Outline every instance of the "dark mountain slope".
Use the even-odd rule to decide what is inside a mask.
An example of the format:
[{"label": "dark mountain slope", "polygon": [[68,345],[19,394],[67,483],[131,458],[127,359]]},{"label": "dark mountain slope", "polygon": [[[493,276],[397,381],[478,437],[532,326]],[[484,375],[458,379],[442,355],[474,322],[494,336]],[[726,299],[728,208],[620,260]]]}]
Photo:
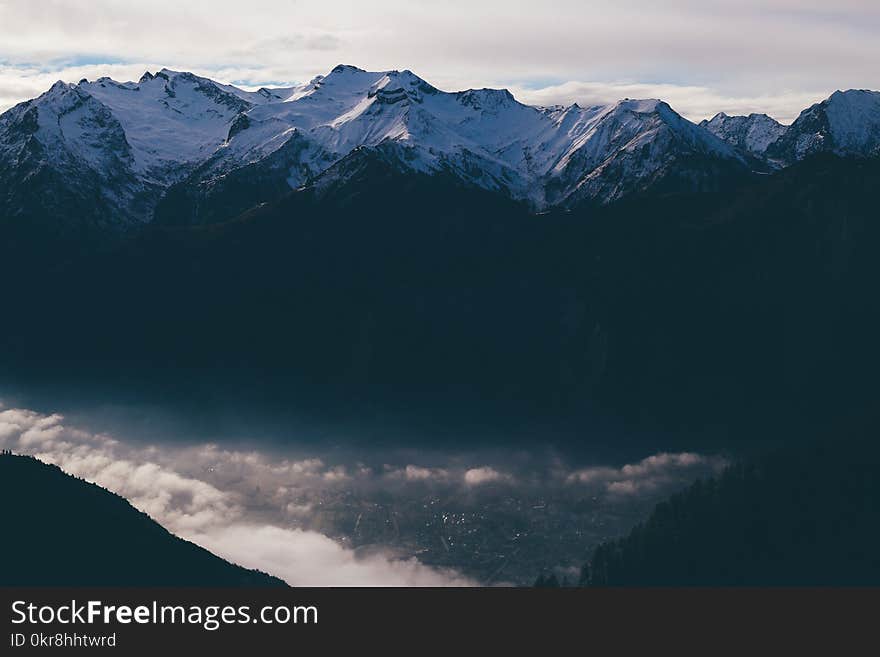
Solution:
[{"label": "dark mountain slope", "polygon": [[[33,310],[21,313],[29,328],[13,327],[31,373],[42,365],[57,373],[65,364],[90,372],[119,367],[134,371],[162,369],[169,378],[197,377],[239,379],[246,390],[258,378],[265,394],[286,394],[291,386],[342,389],[354,389],[365,395],[420,391],[429,396],[445,388],[472,385],[484,390],[524,386],[523,370],[552,371],[562,365],[553,334],[571,332],[558,315],[570,285],[567,260],[553,254],[560,242],[555,225],[496,195],[463,187],[451,179],[403,174],[390,163],[365,153],[365,160],[348,160],[355,183],[290,194],[278,203],[256,208],[233,222],[209,228],[152,230],[127,246],[54,273],[30,291],[23,303]],[[73,318],[62,327],[45,313],[49,302],[62,304],[52,316]]]},{"label": "dark mountain slope", "polygon": [[606,389],[611,399],[673,399],[663,394],[676,390],[675,401],[698,416],[707,407],[723,413],[719,416],[786,417],[790,420],[806,414],[823,418],[872,402],[871,371],[880,361],[880,347],[872,334],[880,325],[880,307],[870,291],[880,278],[880,267],[874,254],[880,243],[880,228],[874,188],[880,181],[880,162],[813,158],[725,199],[695,218],[683,205],[681,215],[669,217],[660,210],[649,219],[625,220],[618,226],[607,225],[603,257],[610,255],[601,287],[608,295],[608,330],[618,348],[610,358]]},{"label": "dark mountain slope", "polygon": [[[360,149],[309,188],[247,212],[234,222],[205,228],[153,229],[121,248],[74,263],[26,283],[10,301],[17,318],[2,327],[7,365],[29,376],[70,376],[78,382],[116,376],[134,386],[152,379],[203,390],[224,388],[223,394],[277,397],[283,404],[304,403],[308,395],[322,396],[335,417],[344,412],[344,400],[420,405],[428,416],[466,408],[536,415],[573,422],[602,413],[659,428],[685,429],[704,436],[708,427],[733,435],[744,426],[757,441],[786,426],[785,436],[797,434],[791,423],[831,422],[871,403],[871,374],[880,363],[877,251],[880,241],[875,190],[880,182],[880,161],[815,157],[734,192],[622,202],[608,208],[536,216],[502,196],[463,187],[450,177],[407,174],[380,151]],[[758,438],[752,428],[768,427]]]},{"label": "dark mountain slope", "polygon": [[58,468],[32,458],[0,454],[0,498],[3,502],[4,537],[0,544],[0,586],[284,586],[282,581],[258,571],[248,570],[230,563],[191,543],[172,535],[145,514],[136,510],[124,499],[100,487],[67,475]]},{"label": "dark mountain slope", "polygon": [[[275,152],[261,160],[240,167],[222,176],[211,177],[208,173],[215,160],[210,159],[182,181],[170,187],[157,206],[154,216],[155,223],[159,225],[193,225],[219,223],[233,219],[240,214],[261,203],[276,201],[291,191],[289,182],[291,167],[297,167],[301,158],[311,145],[297,131]],[[304,171],[299,175],[308,179],[309,171]]]},{"label": "dark mountain slope", "polygon": [[657,506],[651,516],[624,538],[598,547],[584,572],[584,583],[596,586],[694,586],[839,585],[880,585],[880,450],[872,439],[857,442],[840,440],[818,447],[779,451],[750,465],[733,466],[718,478],[699,482]]}]

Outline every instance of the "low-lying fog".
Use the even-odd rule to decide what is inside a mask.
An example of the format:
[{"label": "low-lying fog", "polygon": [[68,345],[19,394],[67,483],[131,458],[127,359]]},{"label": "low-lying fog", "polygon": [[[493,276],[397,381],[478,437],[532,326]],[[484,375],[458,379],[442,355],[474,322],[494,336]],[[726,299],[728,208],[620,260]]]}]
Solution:
[{"label": "low-lying fog", "polygon": [[405,586],[530,584],[542,570],[552,570],[576,582],[580,565],[596,542],[621,534],[647,515],[654,503],[697,478],[717,472],[726,463],[723,455],[651,450],[620,462],[603,450],[601,459],[559,451],[536,436],[531,448],[518,441],[506,449],[495,440],[483,447],[477,439],[452,447],[426,446],[424,442],[364,444],[322,429],[321,439],[295,435],[302,427],[291,427],[282,440],[268,440],[239,428],[237,439],[164,421],[157,425],[150,414],[117,412],[111,414],[85,411],[63,414],[8,398],[0,404],[0,447],[35,456],[119,494],[172,531],[232,561],[277,575],[292,585],[401,585]]}]

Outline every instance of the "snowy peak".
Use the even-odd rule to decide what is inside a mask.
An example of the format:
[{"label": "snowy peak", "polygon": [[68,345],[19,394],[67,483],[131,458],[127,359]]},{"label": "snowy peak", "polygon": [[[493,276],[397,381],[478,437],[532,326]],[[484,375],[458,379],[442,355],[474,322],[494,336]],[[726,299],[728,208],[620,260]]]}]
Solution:
[{"label": "snowy peak", "polygon": [[[265,190],[297,188],[349,168],[336,165],[369,148],[408,172],[453,175],[466,184],[496,191],[540,209],[584,203],[606,204],[629,195],[660,190],[716,189],[723,177],[740,174],[767,160],[783,165],[822,150],[866,156],[880,153],[880,93],[866,91],[840,92],[806,110],[788,130],[767,115],[731,116],[721,113],[696,126],[660,99],[627,99],[603,105],[540,108],[521,104],[505,89],[480,88],[448,93],[438,89],[408,70],[369,71],[342,63],[305,84],[250,91],[170,68],[145,72],[137,82],[117,82],[107,77],[75,84],[55,83],[45,94],[0,115],[0,175],[55,168],[64,179],[85,188],[73,172],[83,172],[93,186],[114,183],[102,191],[117,209],[138,198],[137,221],[149,216],[164,197],[174,196],[175,208],[196,220],[213,195],[255,204],[264,201]],[[211,217],[223,214],[218,200]]]},{"label": "snowy peak", "polygon": [[[74,92],[95,101],[120,129],[133,176],[143,183],[164,188],[181,183],[192,186],[194,198],[227,184],[233,173],[246,167],[254,178],[281,176],[292,189],[307,183],[359,148],[383,148],[404,168],[424,173],[447,172],[470,184],[503,193],[540,209],[560,203],[572,195],[606,203],[643,187],[684,157],[696,154],[736,162],[739,156],[727,144],[682,117],[659,99],[630,99],[594,107],[536,108],[519,103],[508,90],[484,88],[448,93],[439,90],[409,70],[368,71],[342,63],[304,85],[246,91],[185,72],[168,69],[145,73],[137,82],[118,83],[108,78],[54,87],[52,93]],[[629,182],[611,179],[627,175]]]},{"label": "snowy peak", "polygon": [[617,102],[608,116],[630,127],[636,134],[637,140],[632,146],[638,145],[655,135],[662,129],[670,131],[670,135],[682,146],[704,154],[710,154],[729,159],[739,159],[738,155],[726,144],[677,113],[665,102],[658,99],[636,100],[627,99]]},{"label": "snowy peak", "polygon": [[282,103],[265,104],[247,111],[247,129],[236,131],[215,167],[223,171],[236,161],[254,162],[279,148],[294,134],[310,147],[296,150],[303,157],[318,157],[320,162],[301,160],[291,163],[291,185],[296,186],[326,168],[326,160],[337,161],[359,147],[374,148],[386,142],[394,142],[407,150],[399,154],[411,169],[426,172],[451,170],[463,175],[465,167],[482,170],[485,186],[494,189],[506,188],[519,197],[530,193],[528,182],[516,168],[516,154],[502,152],[525,135],[536,135],[549,124],[539,111],[516,102],[507,90],[482,89],[453,93],[442,92],[408,70],[371,72],[340,64],[330,72],[297,89]]},{"label": "snowy peak", "polygon": [[39,226],[54,226],[58,235],[81,234],[98,229],[103,234],[115,234],[151,219],[156,189],[136,171],[134,152],[123,127],[110,108],[79,86],[58,82],[38,98],[18,105],[0,116],[0,188],[6,191],[0,201],[0,218],[21,217],[36,221]]},{"label": "snowy peak", "polygon": [[[745,166],[742,158],[728,145],[707,131],[677,114],[667,103],[656,99],[639,100],[625,99],[612,105],[593,107],[586,110],[572,106],[555,115],[558,124],[565,127],[567,135],[572,137],[571,144],[561,158],[553,166],[548,186],[549,204],[574,205],[580,203],[606,204],[630,195],[661,187],[684,189],[692,181],[694,190],[706,187],[703,170],[711,177],[721,170],[731,172]],[[678,178],[682,184],[671,184],[672,178]]]},{"label": "snowy peak", "polygon": [[627,98],[617,102],[615,105],[615,111],[625,111],[642,114],[647,114],[657,112],[663,106],[669,107],[659,99],[631,99]]},{"label": "snowy peak", "polygon": [[75,165],[98,170],[101,174],[132,164],[132,153],[123,128],[110,109],[79,86],[58,81],[46,92],[37,98],[19,105],[0,116],[0,156],[13,157],[24,153],[26,147],[33,167],[51,166],[54,161],[64,165]]},{"label": "snowy peak", "polygon": [[835,91],[828,99],[803,111],[778,142],[768,149],[768,155],[779,159],[786,163],[797,161],[815,153],[829,152],[844,156],[870,157],[880,154],[880,92],[865,90]]},{"label": "snowy peak", "polygon": [[227,136],[229,123],[238,115],[250,109],[254,104],[245,98],[207,79],[190,74],[163,69],[154,74],[145,73],[138,83],[120,83],[104,78],[78,85],[78,89],[96,99],[109,109],[122,126],[133,150],[136,166],[145,176],[162,185],[177,179],[196,163],[211,155],[223,142]]},{"label": "snowy peak", "polygon": [[828,120],[830,134],[834,142],[834,148],[845,153],[866,155],[875,153],[880,142],[880,92],[864,90],[851,90],[847,91],[837,91],[826,101],[824,110]]},{"label": "snowy peak", "polygon": [[569,136],[573,137],[571,147],[555,165],[554,169],[558,171],[575,161],[575,166],[591,168],[601,165],[609,158],[648,147],[656,143],[662,143],[679,151],[696,152],[733,160],[739,159],[732,149],[709,133],[680,116],[666,103],[657,99],[639,100],[625,99],[612,105],[582,109],[574,105],[568,108],[558,117],[559,125],[565,127]]},{"label": "snowy peak", "polygon": [[730,116],[721,111],[711,119],[702,121],[699,125],[727,143],[743,152],[758,156],[762,156],[770,145],[780,138],[786,130],[785,126],[765,114],[752,113],[747,116]]},{"label": "snowy peak", "polygon": [[466,107],[472,108],[477,111],[497,111],[503,108],[518,104],[511,93],[506,89],[497,89],[484,88],[480,89],[471,89],[455,93],[455,95],[459,103]]},{"label": "snowy peak", "polygon": [[363,74],[370,75],[367,71],[356,66],[345,64],[337,64],[331,71],[329,75],[345,75],[350,74],[359,75]]}]

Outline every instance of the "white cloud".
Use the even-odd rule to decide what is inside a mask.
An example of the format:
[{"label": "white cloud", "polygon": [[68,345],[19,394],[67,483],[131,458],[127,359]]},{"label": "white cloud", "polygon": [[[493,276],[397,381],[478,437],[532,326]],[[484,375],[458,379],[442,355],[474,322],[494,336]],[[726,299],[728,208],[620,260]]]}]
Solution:
[{"label": "white cloud", "polygon": [[470,486],[474,486],[496,482],[508,482],[513,481],[509,474],[502,473],[489,466],[480,467],[468,469],[464,474],[464,482]]},{"label": "white cloud", "polygon": [[662,489],[669,489],[683,485],[699,476],[717,473],[727,465],[727,461],[722,457],[701,455],[690,452],[671,453],[663,452],[645,458],[633,464],[626,464],[619,468],[601,466],[579,469],[563,475],[567,484],[597,486],[602,488],[606,494],[614,496],[629,496],[655,493]]},{"label": "white cloud", "polygon": [[[619,510],[646,510],[655,501],[700,477],[717,472],[725,463],[723,458],[687,452],[662,452],[628,464],[571,468],[558,454],[507,450],[466,453],[405,452],[397,464],[371,467],[352,457],[339,464],[339,452],[295,454],[291,445],[287,456],[265,450],[230,449],[214,443],[187,444],[178,440],[150,446],[122,440],[117,436],[77,429],[60,415],[0,406],[0,447],[32,455],[120,494],[171,531],[193,541],[234,562],[278,575],[293,585],[451,585],[475,583],[455,571],[428,566],[413,558],[412,536],[398,526],[431,526],[429,533],[438,541],[445,523],[482,513],[501,497],[513,496],[529,509],[544,505],[549,498],[562,507],[592,498],[605,519],[617,518]],[[375,529],[377,523],[389,522],[387,543]],[[362,524],[374,526],[374,534],[357,533]],[[373,454],[395,462],[395,452]]]},{"label": "white cloud", "polygon": [[571,81],[538,89],[514,87],[511,92],[523,102],[536,105],[566,105],[576,102],[582,106],[610,103],[623,98],[658,98],[665,101],[685,117],[696,122],[722,111],[731,115],[741,115],[753,113],[766,113],[784,123],[791,123],[802,109],[822,100],[829,95],[829,88],[811,92],[784,90],[755,96],[743,95],[728,95],[710,87],[668,84],[657,84],[614,82],[581,82]]},{"label": "white cloud", "polygon": [[408,464],[403,468],[397,468],[387,463],[384,467],[384,478],[391,480],[404,480],[408,482],[444,482],[448,480],[450,476],[450,472],[444,468],[436,468],[428,467],[412,464]]},{"label": "white cloud", "polygon": [[426,567],[415,559],[395,560],[375,554],[360,557],[357,553],[318,533],[265,525],[255,526],[242,523],[223,527],[209,533],[194,535],[194,539],[207,548],[245,566],[266,570],[292,583],[301,586],[469,586],[475,583],[453,571]]},{"label": "white cloud", "polygon": [[406,466],[404,473],[406,478],[409,480],[424,480],[434,478],[437,474],[431,469],[417,466],[412,464]]},{"label": "white cloud", "polygon": [[[413,559],[400,559],[381,550],[364,557],[317,532],[248,521],[248,511],[255,503],[282,502],[284,511],[293,516],[308,512],[309,506],[286,501],[298,488],[320,480],[336,482],[347,478],[342,468],[326,468],[318,458],[269,464],[257,454],[226,451],[211,445],[179,450],[129,447],[105,435],[89,433],[65,426],[62,415],[45,415],[22,409],[0,409],[0,446],[32,455],[119,494],[173,532],[195,542],[236,563],[278,575],[291,585],[402,586],[474,585],[473,581],[451,570],[430,568]],[[188,469],[218,476],[218,486],[186,473]],[[265,494],[255,492],[254,474],[267,489]],[[282,479],[286,486],[272,486]],[[178,472],[172,464],[180,466],[185,472]]]}]

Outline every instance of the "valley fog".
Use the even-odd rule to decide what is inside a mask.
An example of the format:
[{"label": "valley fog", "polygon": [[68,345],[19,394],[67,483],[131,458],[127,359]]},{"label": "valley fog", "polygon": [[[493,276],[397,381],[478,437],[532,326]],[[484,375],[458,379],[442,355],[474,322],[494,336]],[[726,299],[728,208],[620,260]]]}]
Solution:
[{"label": "valley fog", "polygon": [[529,585],[543,572],[554,572],[560,580],[577,583],[580,566],[596,543],[623,534],[645,517],[656,502],[698,478],[719,473],[730,457],[720,452],[673,451],[611,434],[587,436],[576,446],[548,427],[543,435],[539,424],[521,426],[505,445],[503,428],[463,424],[455,440],[425,419],[423,436],[416,433],[416,423],[390,422],[385,436],[375,416],[359,436],[354,424],[296,420],[293,412],[257,420],[254,410],[221,411],[221,406],[201,405],[201,413],[190,413],[183,404],[108,400],[70,391],[63,397],[45,390],[0,396],[0,441],[2,448],[36,456],[123,496],[175,534],[191,540],[236,563],[270,572],[293,585]]}]

